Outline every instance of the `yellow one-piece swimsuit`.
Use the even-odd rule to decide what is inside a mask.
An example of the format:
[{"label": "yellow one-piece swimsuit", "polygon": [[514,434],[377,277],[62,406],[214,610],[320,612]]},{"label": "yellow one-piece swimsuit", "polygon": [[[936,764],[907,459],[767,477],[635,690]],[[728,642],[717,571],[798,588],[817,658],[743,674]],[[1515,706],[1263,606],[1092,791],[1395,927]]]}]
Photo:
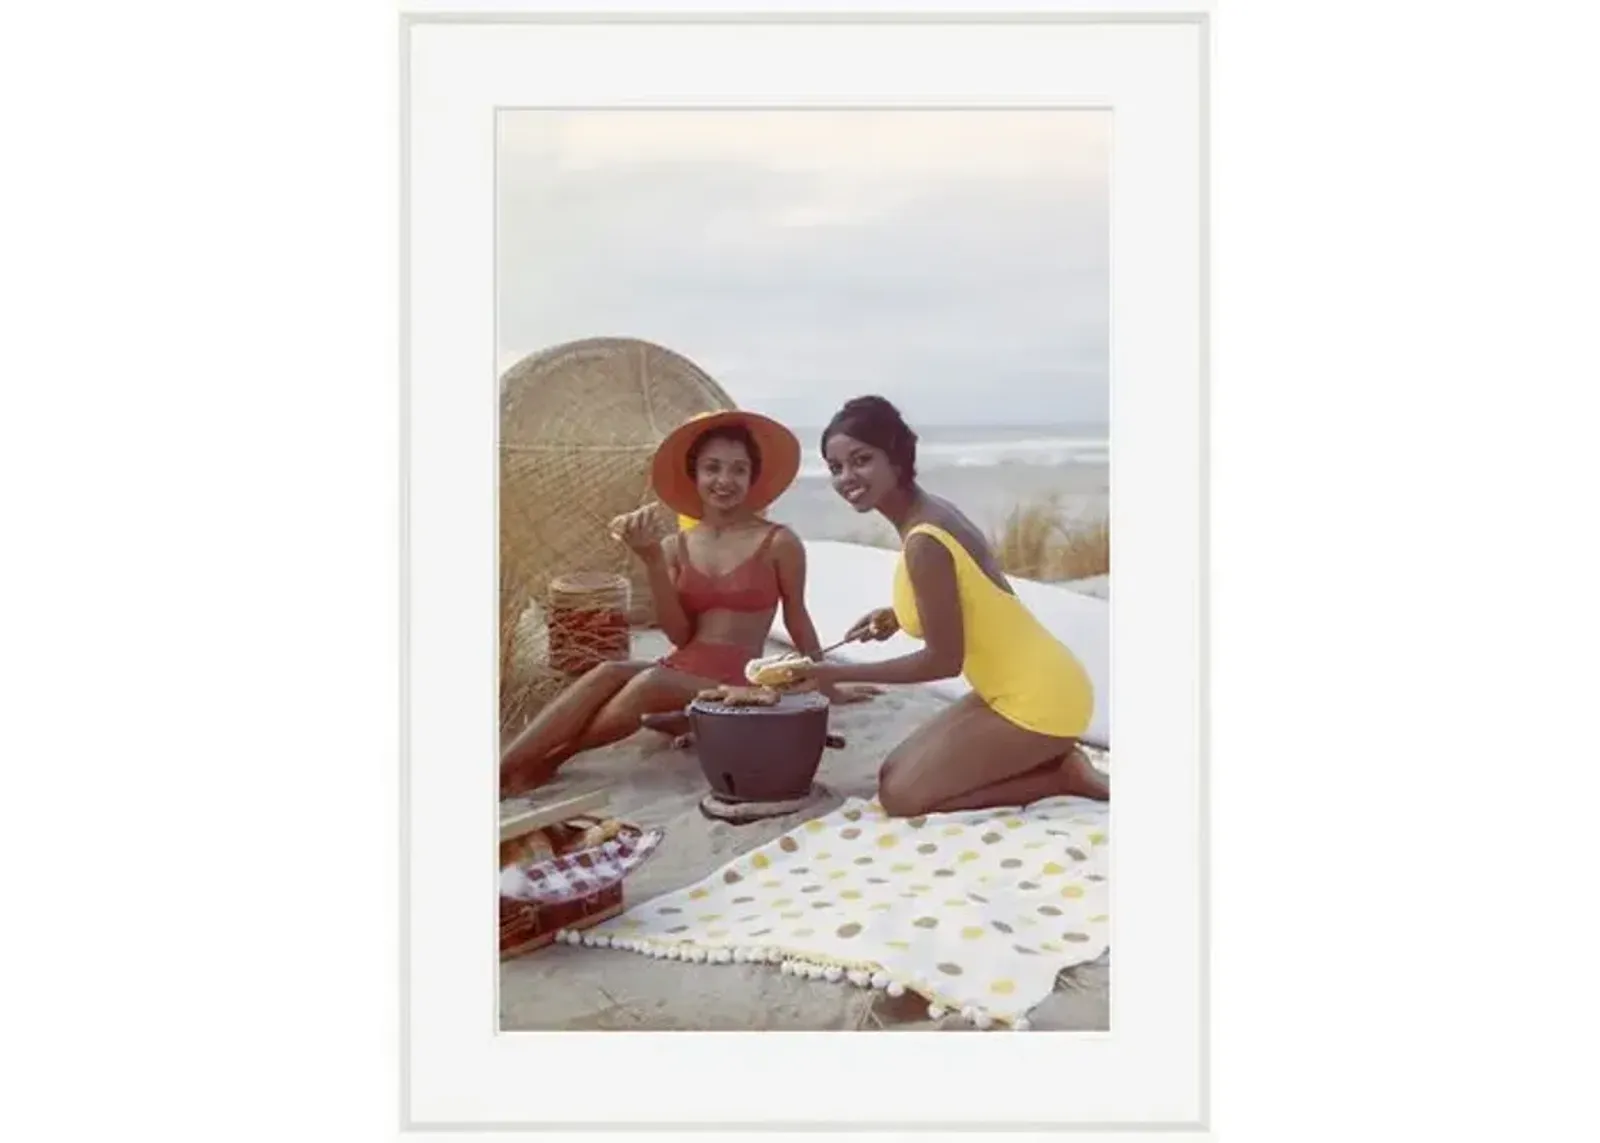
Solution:
[{"label": "yellow one-piece swimsuit", "polygon": [[[1067,647],[1051,634],[1017,597],[995,584],[956,537],[937,527],[921,523],[908,533],[905,541],[918,534],[929,535],[948,550],[954,562],[964,630],[963,676],[984,702],[1006,720],[1024,729],[1056,737],[1077,738],[1087,729],[1094,710],[1094,687],[1084,667]],[[915,594],[903,552],[895,573],[893,604],[901,628],[914,638],[923,638]]]}]

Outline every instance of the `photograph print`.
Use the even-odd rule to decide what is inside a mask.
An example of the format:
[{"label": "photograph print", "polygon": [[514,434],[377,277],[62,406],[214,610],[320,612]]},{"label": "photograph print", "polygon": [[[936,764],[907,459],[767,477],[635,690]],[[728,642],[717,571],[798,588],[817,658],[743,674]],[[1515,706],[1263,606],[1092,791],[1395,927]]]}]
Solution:
[{"label": "photograph print", "polygon": [[499,378],[500,1027],[504,1030],[1106,1030],[1110,1025],[1110,511],[1109,242],[1111,113],[1101,110],[499,110],[496,125],[496,332]]}]

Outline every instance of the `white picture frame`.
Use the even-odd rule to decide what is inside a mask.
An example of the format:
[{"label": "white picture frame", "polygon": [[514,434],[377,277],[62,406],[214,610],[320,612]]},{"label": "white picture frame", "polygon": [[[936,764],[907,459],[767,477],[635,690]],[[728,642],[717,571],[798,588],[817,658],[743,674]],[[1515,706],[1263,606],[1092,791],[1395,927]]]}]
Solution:
[{"label": "white picture frame", "polygon": [[[467,12],[432,3],[402,15],[402,731],[401,1086],[408,1129],[963,1129],[1206,1132],[1209,1119],[1206,600],[1207,15],[1204,11],[1112,14],[1058,5],[1025,13],[647,13],[596,8],[579,16],[504,5]],[[1117,538],[1112,599],[1112,698],[1116,748],[1111,1029],[1103,1033],[994,1036],[635,1033],[498,1032],[494,881],[488,860],[496,835],[496,415],[494,193],[495,112],[502,107],[748,106],[1099,106],[1113,112],[1111,239],[1112,526]],[[919,1076],[964,1075],[962,1084],[893,1081],[901,1067]],[[797,1113],[793,1077],[805,1074],[806,1105]]]}]

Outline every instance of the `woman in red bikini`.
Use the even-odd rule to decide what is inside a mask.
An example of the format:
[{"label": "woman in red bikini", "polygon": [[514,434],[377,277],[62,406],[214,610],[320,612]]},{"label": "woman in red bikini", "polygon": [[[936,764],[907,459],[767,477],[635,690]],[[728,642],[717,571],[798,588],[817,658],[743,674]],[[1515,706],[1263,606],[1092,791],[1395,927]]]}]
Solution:
[{"label": "woman in red bikini", "polygon": [[[804,602],[805,550],[796,534],[757,515],[786,489],[799,471],[801,445],[790,431],[769,418],[742,411],[726,411],[693,417],[664,439],[653,460],[652,481],[658,500],[680,515],[696,519],[694,526],[658,541],[652,523],[655,509],[648,507],[624,517],[621,538],[647,567],[659,625],[676,648],[660,661],[607,662],[592,669],[545,709],[502,751],[502,792],[519,792],[543,784],[574,754],[627,738],[640,728],[642,716],[681,711],[701,690],[721,684],[745,685],[744,664],[763,655],[768,634],[780,607],[789,636],[801,653],[818,660],[822,648]],[[827,691],[834,702],[859,701],[874,690]]]}]

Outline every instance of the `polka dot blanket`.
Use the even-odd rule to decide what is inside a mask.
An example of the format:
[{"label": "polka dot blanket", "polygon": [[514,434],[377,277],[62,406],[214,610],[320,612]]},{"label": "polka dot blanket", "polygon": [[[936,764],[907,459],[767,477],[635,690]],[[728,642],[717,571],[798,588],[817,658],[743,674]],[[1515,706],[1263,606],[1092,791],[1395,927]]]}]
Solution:
[{"label": "polka dot blanket", "polygon": [[769,963],[784,973],[884,989],[897,996],[909,990],[926,998],[935,1017],[945,1009],[963,1012],[978,1026],[1027,1027],[1026,1013],[1051,992],[1059,970],[1097,958],[1109,946],[1108,806],[1079,798],[1052,798],[1018,809],[949,813],[902,819],[888,818],[876,801],[850,800],[830,815],[808,822],[759,849],[743,854],[695,885],[635,906],[619,917],[562,939],[670,959],[723,963]]}]

